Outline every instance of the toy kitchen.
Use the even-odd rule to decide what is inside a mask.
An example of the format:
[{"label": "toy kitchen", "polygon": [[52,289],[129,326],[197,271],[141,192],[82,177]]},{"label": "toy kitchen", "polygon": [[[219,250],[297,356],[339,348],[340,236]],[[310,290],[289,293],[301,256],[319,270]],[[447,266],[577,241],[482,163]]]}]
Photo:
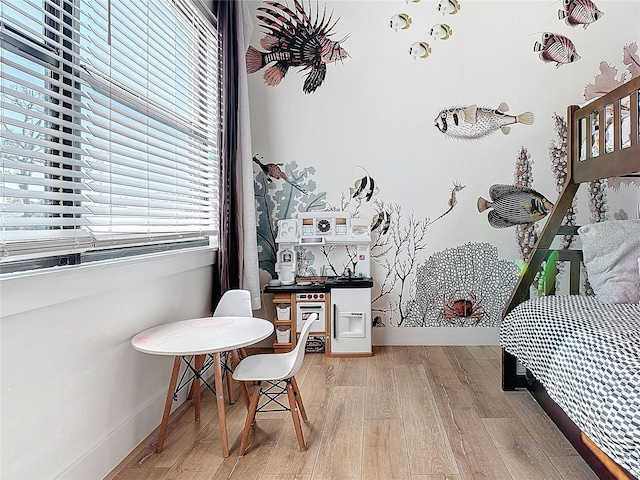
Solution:
[{"label": "toy kitchen", "polygon": [[[264,289],[264,294],[273,294],[273,302],[276,306],[277,317],[274,321],[277,334],[273,347],[276,352],[289,351],[295,347],[297,339],[293,332],[300,332],[305,321],[312,313],[317,313],[318,317],[311,329],[310,338],[323,343],[325,354],[329,356],[372,356],[371,290],[373,285],[371,276],[370,255],[371,233],[369,220],[354,218],[347,212],[324,211],[299,213],[297,217],[279,220],[276,241],[278,247],[275,269],[278,275]],[[307,266],[309,257],[329,261],[332,275],[322,275],[328,269],[323,264],[320,275],[310,275]],[[344,255],[343,261],[332,259]]]}]

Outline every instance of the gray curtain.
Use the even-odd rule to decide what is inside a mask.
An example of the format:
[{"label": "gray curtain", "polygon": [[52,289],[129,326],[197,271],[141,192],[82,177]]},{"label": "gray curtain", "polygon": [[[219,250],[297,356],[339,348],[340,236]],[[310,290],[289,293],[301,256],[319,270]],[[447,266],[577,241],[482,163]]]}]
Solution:
[{"label": "gray curtain", "polygon": [[221,165],[221,199],[220,244],[218,264],[219,295],[233,288],[241,288],[251,291],[253,309],[260,308],[260,294],[255,205],[248,88],[245,57],[252,31],[252,25],[247,3],[239,0],[215,1],[212,7],[217,19],[221,50],[221,95],[222,123],[220,143]]}]

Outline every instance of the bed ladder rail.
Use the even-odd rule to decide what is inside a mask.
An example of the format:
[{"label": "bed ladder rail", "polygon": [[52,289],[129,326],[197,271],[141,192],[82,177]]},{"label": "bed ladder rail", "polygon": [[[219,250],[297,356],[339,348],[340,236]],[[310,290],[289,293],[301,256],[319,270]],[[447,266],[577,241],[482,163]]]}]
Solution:
[{"label": "bed ladder rail", "polygon": [[[563,226],[562,222],[567,212],[571,206],[579,185],[572,183],[566,183],[540,235],[524,272],[520,277],[503,311],[503,318],[514,308],[525,300],[529,299],[531,286],[542,264],[554,249],[550,249],[552,242],[557,235],[576,235],[578,226]],[[580,264],[582,260],[582,252],[578,250],[558,250],[559,261],[570,261],[570,294],[579,294]]]}]

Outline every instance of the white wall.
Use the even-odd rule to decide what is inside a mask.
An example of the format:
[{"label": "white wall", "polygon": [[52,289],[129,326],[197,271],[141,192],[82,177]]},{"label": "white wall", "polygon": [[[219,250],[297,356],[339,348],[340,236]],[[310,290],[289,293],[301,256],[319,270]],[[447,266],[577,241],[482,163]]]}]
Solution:
[{"label": "white wall", "polygon": [[130,338],[144,329],[163,323],[211,314],[212,266],[215,254],[210,248],[197,251],[167,254],[66,268],[44,270],[1,281],[1,446],[1,477],[14,480],[61,479],[96,479],[104,477],[159,424],[173,359],[136,352],[130,345]]}]

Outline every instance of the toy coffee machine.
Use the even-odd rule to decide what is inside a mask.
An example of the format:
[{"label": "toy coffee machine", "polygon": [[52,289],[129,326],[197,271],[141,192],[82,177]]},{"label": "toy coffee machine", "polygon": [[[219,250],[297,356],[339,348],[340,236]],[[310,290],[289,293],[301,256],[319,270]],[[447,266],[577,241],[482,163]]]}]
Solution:
[{"label": "toy coffee machine", "polygon": [[297,259],[296,246],[349,245],[355,246],[357,250],[357,261],[354,274],[366,277],[370,276],[370,245],[371,239],[370,222],[366,219],[352,218],[350,212],[321,211],[323,212],[301,212],[295,217],[278,221],[278,229],[276,241],[278,248],[275,269],[282,285],[291,285],[295,283],[297,267]]}]

